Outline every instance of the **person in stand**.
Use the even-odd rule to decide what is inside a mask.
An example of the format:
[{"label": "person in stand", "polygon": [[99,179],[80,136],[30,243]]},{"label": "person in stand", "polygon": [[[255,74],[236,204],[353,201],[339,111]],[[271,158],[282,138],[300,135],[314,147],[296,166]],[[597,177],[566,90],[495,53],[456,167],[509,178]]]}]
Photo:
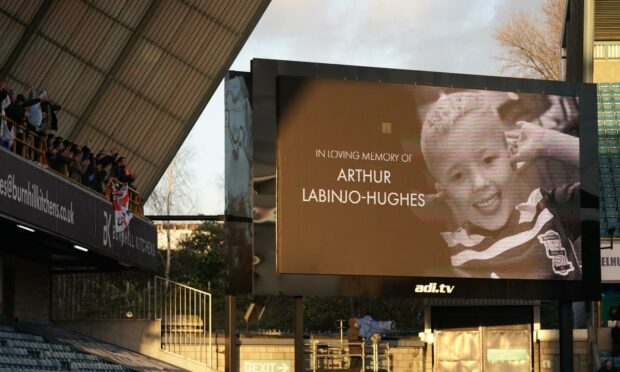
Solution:
[{"label": "person in stand", "polygon": [[41,128],[47,133],[52,132],[56,132],[58,129],[58,122],[56,112],[62,109],[62,107],[49,101],[48,94],[47,90],[43,90],[39,95],[41,101],[40,105],[42,114],[42,123]]},{"label": "person in stand", "polygon": [[70,148],[71,144],[68,140],[61,141],[63,139],[57,138],[54,143],[54,148],[52,151],[52,155],[50,163],[50,167],[57,172],[69,178],[69,172],[68,167],[72,160],[71,152]]},{"label": "person in stand", "polygon": [[609,320],[613,321],[617,321],[620,320],[620,312],[618,308],[618,306],[612,306],[609,310]]},{"label": "person in stand", "polygon": [[131,173],[127,167],[126,159],[123,157],[119,157],[116,161],[114,169],[114,177],[118,179],[121,182],[126,183],[133,187],[132,183],[135,181],[135,176]]},{"label": "person in stand", "polygon": [[73,160],[70,169],[70,178],[79,183],[81,183],[82,178],[88,166],[88,159],[83,159],[83,153],[81,149],[75,147],[73,150]]},{"label": "person in stand", "polygon": [[[32,101],[26,99],[25,95],[19,94],[11,98],[11,104],[5,109],[6,115],[11,120],[15,123],[19,125],[25,126],[29,115],[29,111],[27,109],[28,106],[37,102],[37,100]],[[24,153],[22,141],[27,141],[28,133],[24,133],[23,129],[20,127],[18,127],[16,133],[16,138],[21,140],[17,142],[16,149],[16,153],[20,154]]]},{"label": "person in stand", "polygon": [[10,149],[13,143],[15,135],[15,128],[13,128],[13,124],[5,120],[4,117],[6,114],[5,109],[11,104],[11,100],[10,96],[9,91],[6,86],[6,82],[0,79],[0,113],[3,117],[0,117],[0,146]]},{"label": "person in stand", "polygon": [[611,360],[607,359],[603,364],[598,370],[598,372],[606,372],[610,371],[617,372],[618,370],[616,367],[615,369]]}]

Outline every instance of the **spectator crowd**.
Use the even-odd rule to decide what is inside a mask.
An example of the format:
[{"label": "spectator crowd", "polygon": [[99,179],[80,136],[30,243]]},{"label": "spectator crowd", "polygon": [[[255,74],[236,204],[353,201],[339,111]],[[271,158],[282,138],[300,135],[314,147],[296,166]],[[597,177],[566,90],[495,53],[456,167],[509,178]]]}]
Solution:
[{"label": "spectator crowd", "polygon": [[132,189],[135,176],[128,170],[126,160],[115,148],[108,151],[92,151],[88,143],[81,146],[61,137],[56,135],[58,128],[57,112],[63,107],[50,101],[48,91],[44,88],[36,90],[28,84],[24,84],[23,93],[19,94],[13,89],[8,89],[5,81],[0,81],[0,146],[39,162],[40,156],[44,156],[48,167],[61,174],[103,195],[107,184],[113,177],[121,183],[128,183]]}]

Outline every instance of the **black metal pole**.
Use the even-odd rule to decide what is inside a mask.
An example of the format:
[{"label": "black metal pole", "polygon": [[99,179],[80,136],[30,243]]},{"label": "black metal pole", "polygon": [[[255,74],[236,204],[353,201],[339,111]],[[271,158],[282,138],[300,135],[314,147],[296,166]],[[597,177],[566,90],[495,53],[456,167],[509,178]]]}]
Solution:
[{"label": "black metal pole", "polygon": [[294,344],[295,366],[295,372],[304,372],[304,349],[303,326],[303,297],[299,296],[295,296],[295,313],[294,336],[295,337]]},{"label": "black metal pole", "polygon": [[226,306],[225,351],[225,372],[237,372],[239,369],[237,363],[237,355],[238,353],[236,345],[236,296],[228,295],[226,297]]},{"label": "black metal pole", "polygon": [[573,364],[573,317],[572,302],[568,301],[560,301],[559,306],[559,333],[560,341],[559,339],[560,353],[560,370],[563,372],[573,372],[574,369]]}]

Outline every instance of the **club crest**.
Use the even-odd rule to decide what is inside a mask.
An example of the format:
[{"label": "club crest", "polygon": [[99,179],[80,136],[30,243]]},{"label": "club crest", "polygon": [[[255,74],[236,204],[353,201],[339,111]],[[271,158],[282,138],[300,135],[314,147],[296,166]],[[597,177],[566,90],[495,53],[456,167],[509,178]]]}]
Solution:
[{"label": "club crest", "polygon": [[539,242],[544,245],[547,257],[551,259],[553,272],[559,275],[565,276],[574,271],[574,267],[571,261],[568,259],[566,250],[562,245],[561,237],[555,230],[549,230],[543,234],[538,235]]}]

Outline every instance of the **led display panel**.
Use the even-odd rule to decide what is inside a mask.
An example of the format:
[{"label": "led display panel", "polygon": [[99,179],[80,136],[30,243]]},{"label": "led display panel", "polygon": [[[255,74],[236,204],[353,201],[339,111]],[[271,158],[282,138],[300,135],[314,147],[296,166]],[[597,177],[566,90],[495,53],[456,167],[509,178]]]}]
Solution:
[{"label": "led display panel", "polygon": [[597,298],[600,283],[598,205],[599,184],[595,85],[589,84],[269,60],[252,61],[252,178],[253,182],[252,293],[261,294],[328,296],[418,296],[427,297],[583,300]]},{"label": "led display panel", "polygon": [[284,273],[463,277],[484,278],[581,280],[579,149],[579,105],[576,97],[543,94],[343,80],[281,77],[279,81],[280,110],[277,127],[278,201],[277,239],[278,271]]}]

